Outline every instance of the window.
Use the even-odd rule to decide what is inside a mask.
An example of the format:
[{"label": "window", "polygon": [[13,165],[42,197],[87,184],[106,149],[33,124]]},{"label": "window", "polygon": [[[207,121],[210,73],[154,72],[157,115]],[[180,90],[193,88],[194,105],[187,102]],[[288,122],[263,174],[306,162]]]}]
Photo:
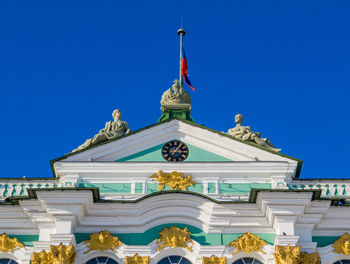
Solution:
[{"label": "window", "polygon": [[181,256],[170,256],[166,257],[159,261],[158,264],[191,264],[191,262],[185,258]]},{"label": "window", "polygon": [[[114,259],[107,257],[98,257],[91,259],[84,264],[118,264],[118,261],[117,263]],[[0,264],[2,264],[1,262]]]},{"label": "window", "polygon": [[17,262],[11,259],[0,259],[0,264],[19,264]]},{"label": "window", "polygon": [[240,259],[232,263],[233,264],[261,264],[263,263],[254,258],[243,258],[241,259]]},{"label": "window", "polygon": [[334,263],[335,264],[350,264],[350,260],[340,260]]}]

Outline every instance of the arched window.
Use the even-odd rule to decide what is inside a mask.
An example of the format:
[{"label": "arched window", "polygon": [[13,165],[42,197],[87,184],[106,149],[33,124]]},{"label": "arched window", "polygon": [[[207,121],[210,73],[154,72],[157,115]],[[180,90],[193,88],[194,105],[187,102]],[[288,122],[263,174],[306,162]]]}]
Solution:
[{"label": "arched window", "polygon": [[334,263],[335,264],[350,264],[350,260],[340,260]]},{"label": "arched window", "polygon": [[166,257],[159,261],[157,264],[191,264],[191,262],[185,258],[181,256],[170,256]]},{"label": "arched window", "polygon": [[[84,264],[118,264],[118,262],[111,258],[107,257],[96,257],[92,259],[91,259]],[[1,262],[0,264],[2,264]]]},{"label": "arched window", "polygon": [[238,260],[237,260],[231,264],[261,264],[263,263],[258,260],[254,258],[243,258]]},{"label": "arched window", "polygon": [[17,262],[11,259],[0,259],[0,264],[19,264]]}]

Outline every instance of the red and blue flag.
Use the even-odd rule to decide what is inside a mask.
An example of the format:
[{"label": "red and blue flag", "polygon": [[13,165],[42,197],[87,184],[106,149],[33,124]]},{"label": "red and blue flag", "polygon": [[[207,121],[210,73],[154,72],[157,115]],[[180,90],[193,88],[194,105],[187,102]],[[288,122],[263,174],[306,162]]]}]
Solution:
[{"label": "red and blue flag", "polygon": [[185,84],[190,87],[194,92],[195,90],[190,81],[188,74],[188,68],[187,61],[184,48],[182,50],[183,55],[181,63],[181,73],[183,77]]}]

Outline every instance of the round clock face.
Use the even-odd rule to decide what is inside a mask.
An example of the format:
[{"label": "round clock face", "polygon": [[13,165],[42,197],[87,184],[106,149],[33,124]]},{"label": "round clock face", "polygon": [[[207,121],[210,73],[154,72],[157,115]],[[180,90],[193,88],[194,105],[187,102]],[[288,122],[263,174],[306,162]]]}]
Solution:
[{"label": "round clock face", "polygon": [[162,155],[165,160],[172,162],[177,162],[185,160],[188,156],[189,154],[189,150],[186,144],[185,143],[178,140],[172,140],[165,144],[162,148]]}]

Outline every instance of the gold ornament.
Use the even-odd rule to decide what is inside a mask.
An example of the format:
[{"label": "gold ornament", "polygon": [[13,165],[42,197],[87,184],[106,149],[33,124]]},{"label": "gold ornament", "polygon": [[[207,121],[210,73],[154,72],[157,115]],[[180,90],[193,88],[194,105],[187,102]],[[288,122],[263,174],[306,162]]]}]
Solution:
[{"label": "gold ornament", "polygon": [[175,171],[169,173],[165,173],[161,170],[149,177],[151,178],[155,178],[158,182],[158,191],[162,191],[164,188],[166,183],[172,190],[187,190],[187,187],[192,186],[198,182],[193,181],[191,176],[184,177],[184,173],[177,172]]},{"label": "gold ornament", "polygon": [[202,257],[202,264],[226,264],[226,257],[218,257],[214,255],[210,256],[212,257]]},{"label": "gold ornament", "polygon": [[333,247],[334,248],[336,248],[332,251],[339,254],[350,255],[350,234],[346,233],[344,233],[339,239],[334,242]]},{"label": "gold ornament", "polygon": [[39,253],[35,253],[35,251],[32,256],[32,260],[31,263],[34,264],[52,264],[53,262],[53,255],[50,253],[45,252],[44,250]]},{"label": "gold ornament", "polygon": [[18,248],[18,247],[23,248],[24,248],[24,244],[20,242],[19,242],[17,238],[12,238],[12,239],[5,233],[4,233],[0,235],[0,252],[4,252],[2,253],[9,252],[14,252],[12,251]]},{"label": "gold ornament", "polygon": [[[193,242],[191,238],[190,237],[190,233],[186,226],[184,229],[180,229],[174,226],[170,228],[164,228],[159,234],[160,238],[156,241],[158,246],[157,251],[159,251],[166,247],[180,248],[184,248],[190,251],[192,251]],[[190,246],[186,245],[190,243]]]},{"label": "gold ornament", "polygon": [[39,253],[33,253],[32,260],[32,264],[73,264],[75,261],[77,253],[76,253],[73,245],[70,245],[66,246],[61,243],[57,246],[54,246],[50,245],[50,251],[48,252],[44,251],[44,250]]},{"label": "gold ornament", "polygon": [[299,263],[306,264],[320,264],[321,262],[318,252],[315,252],[311,254],[305,253],[307,252],[302,252],[302,261]]},{"label": "gold ornament", "polygon": [[99,233],[94,233],[90,234],[90,239],[85,241],[84,240],[84,244],[89,244],[86,246],[90,249],[88,251],[83,254],[86,254],[93,250],[98,250],[100,251],[111,250],[116,253],[115,248],[121,247],[123,243],[120,241],[118,237],[111,235],[108,231],[104,230]]},{"label": "gold ornament", "polygon": [[249,253],[255,252],[258,251],[264,254],[266,254],[262,249],[267,243],[256,235],[247,232],[235,240],[229,243],[228,245],[229,247],[233,247],[237,249],[232,255],[242,251]]},{"label": "gold ornament", "polygon": [[274,255],[276,264],[300,264],[301,258],[301,250],[300,252],[301,246],[293,246],[289,245],[287,246],[276,246]]},{"label": "gold ornament", "polygon": [[138,255],[138,253],[136,254],[132,257],[126,256],[125,259],[125,264],[149,264],[149,258],[151,257],[147,256],[141,257],[143,256]]}]

